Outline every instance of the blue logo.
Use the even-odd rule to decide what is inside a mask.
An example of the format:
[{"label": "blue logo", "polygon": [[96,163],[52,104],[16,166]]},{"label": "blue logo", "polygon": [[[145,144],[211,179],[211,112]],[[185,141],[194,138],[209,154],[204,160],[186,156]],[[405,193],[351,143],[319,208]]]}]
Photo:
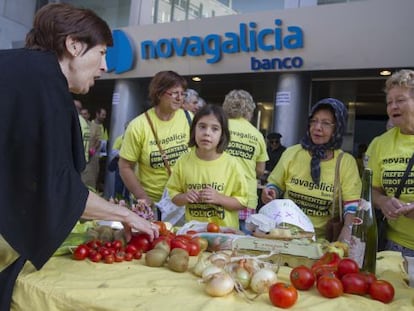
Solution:
[{"label": "blue logo", "polygon": [[133,66],[134,60],[135,51],[133,45],[128,37],[124,31],[120,30],[113,30],[113,37],[114,45],[107,49],[106,59],[108,70],[108,72],[114,71],[118,74],[131,70]]},{"label": "blue logo", "polygon": [[[182,57],[189,56],[194,57],[208,55],[206,62],[211,65],[218,62],[222,59],[223,54],[248,53],[255,52],[259,50],[269,52],[276,51],[280,51],[284,49],[290,50],[294,50],[303,48],[304,37],[302,28],[298,26],[293,26],[283,27],[280,19],[274,19],[275,28],[258,29],[256,22],[240,23],[238,32],[225,32],[223,36],[216,34],[209,34],[203,38],[199,36],[191,36],[179,38],[162,38],[156,41],[146,40],[141,42],[141,55],[142,59],[147,59],[168,58],[174,56]],[[268,59],[264,63],[261,61],[260,68],[257,60],[252,60],[252,70],[265,69],[270,69],[275,66],[276,60]],[[281,59],[282,65],[278,68],[300,67],[303,61],[298,58],[292,59]]]}]

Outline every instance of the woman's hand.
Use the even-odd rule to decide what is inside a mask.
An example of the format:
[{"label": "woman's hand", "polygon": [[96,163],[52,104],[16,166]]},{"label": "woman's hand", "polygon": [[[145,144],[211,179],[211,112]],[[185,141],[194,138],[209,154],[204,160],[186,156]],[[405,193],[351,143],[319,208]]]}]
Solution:
[{"label": "woman's hand", "polygon": [[381,210],[385,217],[389,220],[394,220],[398,218],[405,210],[406,209],[401,209],[404,207],[405,203],[401,202],[401,201],[394,197],[385,197],[387,198],[381,201],[383,202],[379,205]]},{"label": "woman's hand", "polygon": [[271,188],[266,188],[262,189],[261,199],[264,204],[268,203],[273,200],[276,199],[276,192],[275,190]]},{"label": "woman's hand", "polygon": [[139,216],[135,213],[131,211],[129,211],[129,212],[126,216],[124,221],[122,223],[124,227],[125,234],[127,241],[129,241],[132,235],[132,231],[147,233],[149,236],[151,241],[159,236],[159,227],[156,225],[150,222]]}]

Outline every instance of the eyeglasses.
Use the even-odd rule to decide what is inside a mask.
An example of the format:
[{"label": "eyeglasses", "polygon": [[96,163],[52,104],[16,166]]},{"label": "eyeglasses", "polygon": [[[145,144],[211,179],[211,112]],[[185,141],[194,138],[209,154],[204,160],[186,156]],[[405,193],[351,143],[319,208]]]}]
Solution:
[{"label": "eyeglasses", "polygon": [[335,123],[332,123],[328,121],[320,121],[315,119],[311,119],[309,122],[309,125],[312,127],[314,127],[319,124],[320,125],[322,129],[326,130],[331,128],[335,126]]},{"label": "eyeglasses", "polygon": [[167,91],[164,93],[174,98],[183,97],[187,94],[186,93],[178,91],[170,92]]}]

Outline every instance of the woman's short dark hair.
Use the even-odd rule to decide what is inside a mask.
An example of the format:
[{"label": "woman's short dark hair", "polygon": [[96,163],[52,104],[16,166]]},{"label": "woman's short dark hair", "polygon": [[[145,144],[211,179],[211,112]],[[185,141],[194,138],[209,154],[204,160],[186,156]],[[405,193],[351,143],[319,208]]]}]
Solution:
[{"label": "woman's short dark hair", "polygon": [[183,90],[187,89],[187,81],[181,76],[177,73],[173,71],[160,71],[153,77],[150,83],[149,88],[149,98],[153,106],[157,106],[160,101],[160,97],[168,90],[174,87],[181,86]]},{"label": "woman's short dark hair", "polygon": [[217,146],[217,152],[220,153],[224,152],[226,149],[230,140],[230,133],[228,125],[228,118],[221,106],[211,104],[207,104],[200,109],[194,116],[190,130],[190,134],[189,147],[193,147],[194,146],[198,147],[195,138],[195,132],[197,124],[202,117],[213,114],[218,120],[222,130],[222,133],[219,142]]},{"label": "woman's short dark hair", "polygon": [[88,46],[85,52],[99,44],[109,46],[113,46],[113,40],[110,28],[104,20],[91,10],[82,8],[77,8],[69,4],[59,3],[54,4],[52,3],[44,6],[38,10],[35,16],[32,28],[26,37],[26,47],[32,49],[54,51],[59,59],[62,59],[66,50],[66,39],[68,35],[74,39],[84,43]]}]

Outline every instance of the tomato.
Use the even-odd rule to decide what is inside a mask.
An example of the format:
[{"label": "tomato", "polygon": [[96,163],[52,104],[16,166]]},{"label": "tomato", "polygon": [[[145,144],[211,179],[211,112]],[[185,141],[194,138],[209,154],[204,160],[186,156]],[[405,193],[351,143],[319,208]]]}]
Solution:
[{"label": "tomato", "polygon": [[294,305],[296,302],[298,298],[298,293],[296,289],[296,288],[289,284],[281,282],[278,282],[270,286],[269,291],[269,296],[270,300],[274,306],[281,308],[288,308]]},{"label": "tomato", "polygon": [[186,234],[191,235],[197,234],[199,233],[195,230],[188,230],[186,233]]},{"label": "tomato", "polygon": [[341,280],[343,287],[345,293],[361,295],[364,295],[368,293],[368,285],[366,277],[362,274],[360,273],[349,273],[345,275],[344,275]]},{"label": "tomato", "polygon": [[164,236],[168,234],[169,232],[169,230],[168,230],[166,225],[165,222],[161,221],[154,221],[154,225],[155,223],[159,228],[159,235]]},{"label": "tomato", "polygon": [[372,299],[380,301],[384,303],[388,303],[392,301],[394,297],[395,292],[394,288],[390,282],[383,280],[375,280],[371,285],[369,289],[369,295],[370,295]]},{"label": "tomato", "polygon": [[326,275],[335,277],[339,278],[338,275],[336,268],[329,266],[323,265],[316,268],[313,268],[312,271],[313,271],[317,281],[320,277]]},{"label": "tomato", "polygon": [[142,251],[141,250],[137,250],[137,251],[133,256],[133,258],[138,260],[141,259],[142,255]]},{"label": "tomato", "polygon": [[100,262],[102,258],[102,256],[98,251],[94,250],[92,251],[90,251],[89,258],[92,262]]},{"label": "tomato", "polygon": [[130,254],[134,255],[136,254],[138,250],[134,245],[130,244],[128,244],[125,248],[125,252],[128,253],[132,253]]},{"label": "tomato", "polygon": [[111,245],[111,249],[112,248],[116,250],[120,250],[123,246],[122,241],[120,240],[114,240]]},{"label": "tomato", "polygon": [[311,269],[303,265],[296,267],[290,272],[290,279],[291,283],[296,289],[303,290],[307,290],[311,288],[314,284],[315,280],[315,276]]},{"label": "tomato", "polygon": [[337,278],[331,275],[324,275],[319,278],[319,279],[317,283],[317,288],[320,294],[325,297],[330,298],[334,298],[342,295],[343,293],[343,286],[340,280]]},{"label": "tomato", "polygon": [[220,232],[220,228],[219,225],[218,225],[213,222],[209,222],[207,226],[207,232],[217,233]]},{"label": "tomato", "polygon": [[125,253],[124,258],[125,261],[131,261],[133,259],[134,255],[131,253]]},{"label": "tomato", "polygon": [[188,253],[188,242],[182,239],[175,237],[171,242],[171,250],[175,248],[180,248],[186,250]]},{"label": "tomato", "polygon": [[148,234],[142,233],[138,233],[140,234],[133,235],[129,243],[130,244],[134,245],[137,249],[142,250],[144,253],[151,249],[151,245],[150,238]]},{"label": "tomato", "polygon": [[312,268],[313,272],[316,268],[317,269],[322,266],[326,268],[329,268],[333,270],[336,270],[341,259],[341,258],[338,253],[332,252],[327,252],[319,259],[312,265]]},{"label": "tomato", "polygon": [[88,257],[89,253],[89,249],[88,246],[84,244],[79,244],[81,245],[77,246],[73,254],[73,258],[77,260],[83,260]]},{"label": "tomato", "polygon": [[87,246],[91,249],[99,249],[97,248],[101,247],[102,243],[98,240],[96,239],[94,239],[87,242]]},{"label": "tomato", "polygon": [[204,238],[202,238],[197,236],[193,238],[192,238],[191,242],[193,243],[197,243],[199,245],[200,249],[200,251],[205,251],[208,247],[208,241]]},{"label": "tomato", "polygon": [[125,252],[121,251],[117,251],[119,252],[116,252],[114,256],[115,262],[120,262],[124,261],[125,257]]},{"label": "tomato", "polygon": [[337,268],[338,272],[339,278],[341,278],[345,275],[349,273],[358,273],[359,271],[359,267],[356,261],[350,258],[345,258],[341,260],[340,261]]},{"label": "tomato", "polygon": [[107,248],[103,246],[101,246],[98,250],[98,251],[102,256],[103,258],[108,255],[112,254],[110,250],[110,249]]},{"label": "tomato", "polygon": [[189,242],[187,245],[188,251],[190,256],[197,256],[200,252],[200,245],[198,243],[194,242]]},{"label": "tomato", "polygon": [[368,285],[368,290],[373,281],[377,280],[377,278],[375,274],[374,273],[362,271],[363,272],[360,272],[365,278]]},{"label": "tomato", "polygon": [[115,256],[112,254],[104,256],[104,262],[108,264],[112,264],[115,260]]}]

